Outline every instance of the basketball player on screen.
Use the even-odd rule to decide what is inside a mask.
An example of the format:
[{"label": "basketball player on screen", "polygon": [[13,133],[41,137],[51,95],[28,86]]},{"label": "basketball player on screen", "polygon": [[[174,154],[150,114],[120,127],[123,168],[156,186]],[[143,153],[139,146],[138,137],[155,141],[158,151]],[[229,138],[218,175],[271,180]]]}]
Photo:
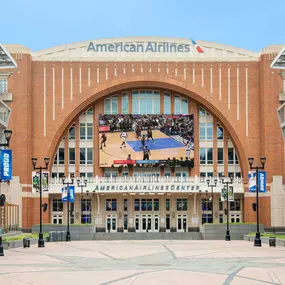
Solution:
[{"label": "basketball player on screen", "polygon": [[154,140],[153,137],[152,130],[150,126],[149,125],[147,132],[147,141],[149,141],[150,137],[153,141]]},{"label": "basketball player on screen", "polygon": [[122,138],[122,143],[120,147],[122,150],[123,145],[126,149],[126,142],[127,136],[128,138],[127,132],[122,132],[120,136],[121,140]]},{"label": "basketball player on screen", "polygon": [[186,157],[190,158],[191,145],[190,141],[186,141],[186,144],[183,140],[183,142],[186,146]]},{"label": "basketball player on screen", "polygon": [[103,132],[101,138],[101,148],[99,149],[103,149],[103,146],[106,147],[107,136],[106,136],[105,132]]},{"label": "basketball player on screen", "polygon": [[143,150],[143,160],[149,160],[149,156],[151,155],[150,151],[146,145]]}]

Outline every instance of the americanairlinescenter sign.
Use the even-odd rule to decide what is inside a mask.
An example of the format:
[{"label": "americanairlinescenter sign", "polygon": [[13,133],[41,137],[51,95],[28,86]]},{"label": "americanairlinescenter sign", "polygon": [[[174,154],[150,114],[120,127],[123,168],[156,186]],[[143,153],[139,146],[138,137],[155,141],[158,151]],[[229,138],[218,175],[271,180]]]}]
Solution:
[{"label": "americanairlinescenter sign", "polygon": [[158,193],[165,192],[196,192],[200,190],[199,185],[193,185],[176,183],[158,184],[159,183],[151,184],[140,184],[136,183],[132,184],[115,183],[117,184],[111,183],[106,183],[102,184],[97,184],[93,190],[97,192],[139,192],[160,192]]}]

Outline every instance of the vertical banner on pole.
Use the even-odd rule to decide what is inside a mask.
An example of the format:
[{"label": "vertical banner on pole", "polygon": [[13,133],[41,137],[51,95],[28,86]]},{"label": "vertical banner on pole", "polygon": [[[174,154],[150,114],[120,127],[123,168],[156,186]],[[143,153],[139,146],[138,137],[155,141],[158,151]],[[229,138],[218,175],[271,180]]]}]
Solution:
[{"label": "vertical banner on pole", "polygon": [[75,200],[75,187],[73,186],[69,186],[65,187],[62,187],[61,194],[62,192],[62,202],[68,202],[68,190],[69,192],[69,199],[70,203],[73,203]]},{"label": "vertical banner on pole", "polygon": [[[248,174],[248,191],[251,192],[256,192],[256,172],[254,171],[250,171]],[[264,171],[259,171],[258,175],[259,177],[258,182],[259,180],[259,192],[264,193],[266,192],[266,172]]]},{"label": "vertical banner on pole", "polygon": [[221,193],[221,199],[222,203],[224,201],[226,201],[227,197],[227,192],[225,188],[222,188]]},{"label": "vertical banner on pole", "polygon": [[228,192],[228,198],[230,202],[233,201],[234,201],[234,187],[232,186],[228,186],[228,190],[229,194]]},{"label": "vertical banner on pole", "polygon": [[8,181],[12,180],[12,151],[8,149],[1,149],[0,152],[0,179],[3,181]]},{"label": "vertical banner on pole", "polygon": [[[38,191],[40,188],[40,173],[36,171],[33,171],[32,174],[32,190],[34,191]],[[47,171],[42,171],[42,191],[48,191],[49,189],[49,172]]]}]

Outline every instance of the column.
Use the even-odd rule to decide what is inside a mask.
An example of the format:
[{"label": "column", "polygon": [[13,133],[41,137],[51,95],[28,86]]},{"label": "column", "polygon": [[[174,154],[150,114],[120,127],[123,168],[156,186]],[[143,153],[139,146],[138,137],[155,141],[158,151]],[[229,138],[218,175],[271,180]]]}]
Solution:
[{"label": "column", "polygon": [[159,231],[161,232],[165,232],[166,230],[166,195],[164,194],[165,195],[160,195],[157,197],[159,200]]},{"label": "column", "polygon": [[80,140],[80,129],[79,118],[78,116],[75,120],[75,177],[79,177],[80,175],[80,148],[79,144]]}]

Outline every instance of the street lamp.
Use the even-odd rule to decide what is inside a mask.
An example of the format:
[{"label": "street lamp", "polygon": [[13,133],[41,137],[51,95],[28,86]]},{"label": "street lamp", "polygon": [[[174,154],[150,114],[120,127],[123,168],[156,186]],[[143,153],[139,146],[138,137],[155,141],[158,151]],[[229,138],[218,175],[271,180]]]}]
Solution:
[{"label": "street lamp", "polygon": [[9,147],[10,140],[12,135],[12,130],[6,129],[4,130],[4,134],[6,142],[7,143],[2,143],[1,142],[0,147]]},{"label": "street lamp", "polygon": [[47,157],[44,158],[45,166],[46,167],[39,166],[41,167],[36,167],[37,159],[38,158],[34,157],[32,159],[33,169],[35,170],[39,170],[39,172],[36,172],[40,175],[39,179],[39,183],[40,201],[40,229],[38,243],[38,247],[45,247],[43,236],[42,227],[42,210],[43,206],[42,201],[42,170],[47,170],[48,168],[49,163],[50,159]]},{"label": "street lamp", "polygon": [[83,196],[83,188],[87,187],[87,181],[88,183],[87,179],[77,179],[77,183],[78,187],[81,187],[81,197],[80,201],[81,207],[81,222],[82,224],[83,212],[82,202]]},{"label": "street lamp", "polygon": [[67,226],[66,241],[71,241],[70,229],[69,225],[70,223],[70,192],[69,186],[74,184],[74,174],[71,174],[70,177],[71,182],[69,181],[65,182],[66,177],[62,177],[62,183],[63,185],[67,185],[67,189],[68,195],[67,200],[68,198],[67,211],[68,215],[67,220]]},{"label": "street lamp", "polygon": [[254,158],[249,156],[248,161],[250,165],[250,170],[255,170],[256,172],[256,203],[257,221],[257,229],[256,236],[254,240],[254,246],[261,246],[261,242],[259,228],[259,189],[259,170],[263,170],[265,168],[266,157],[264,157],[264,156],[260,158],[260,163],[261,161],[262,166],[257,166],[253,167]]},{"label": "street lamp", "polygon": [[227,197],[227,208],[226,212],[227,218],[227,228],[226,232],[225,241],[229,241],[231,240],[229,228],[229,201],[228,192],[229,184],[233,184],[233,177],[229,177],[230,181],[227,178],[227,181],[223,175],[222,180],[222,184],[226,185]]},{"label": "street lamp", "polygon": [[208,187],[211,187],[212,201],[212,223],[214,223],[214,202],[213,187],[214,189],[217,185],[217,178],[211,179],[211,181],[208,177],[207,181]]}]

